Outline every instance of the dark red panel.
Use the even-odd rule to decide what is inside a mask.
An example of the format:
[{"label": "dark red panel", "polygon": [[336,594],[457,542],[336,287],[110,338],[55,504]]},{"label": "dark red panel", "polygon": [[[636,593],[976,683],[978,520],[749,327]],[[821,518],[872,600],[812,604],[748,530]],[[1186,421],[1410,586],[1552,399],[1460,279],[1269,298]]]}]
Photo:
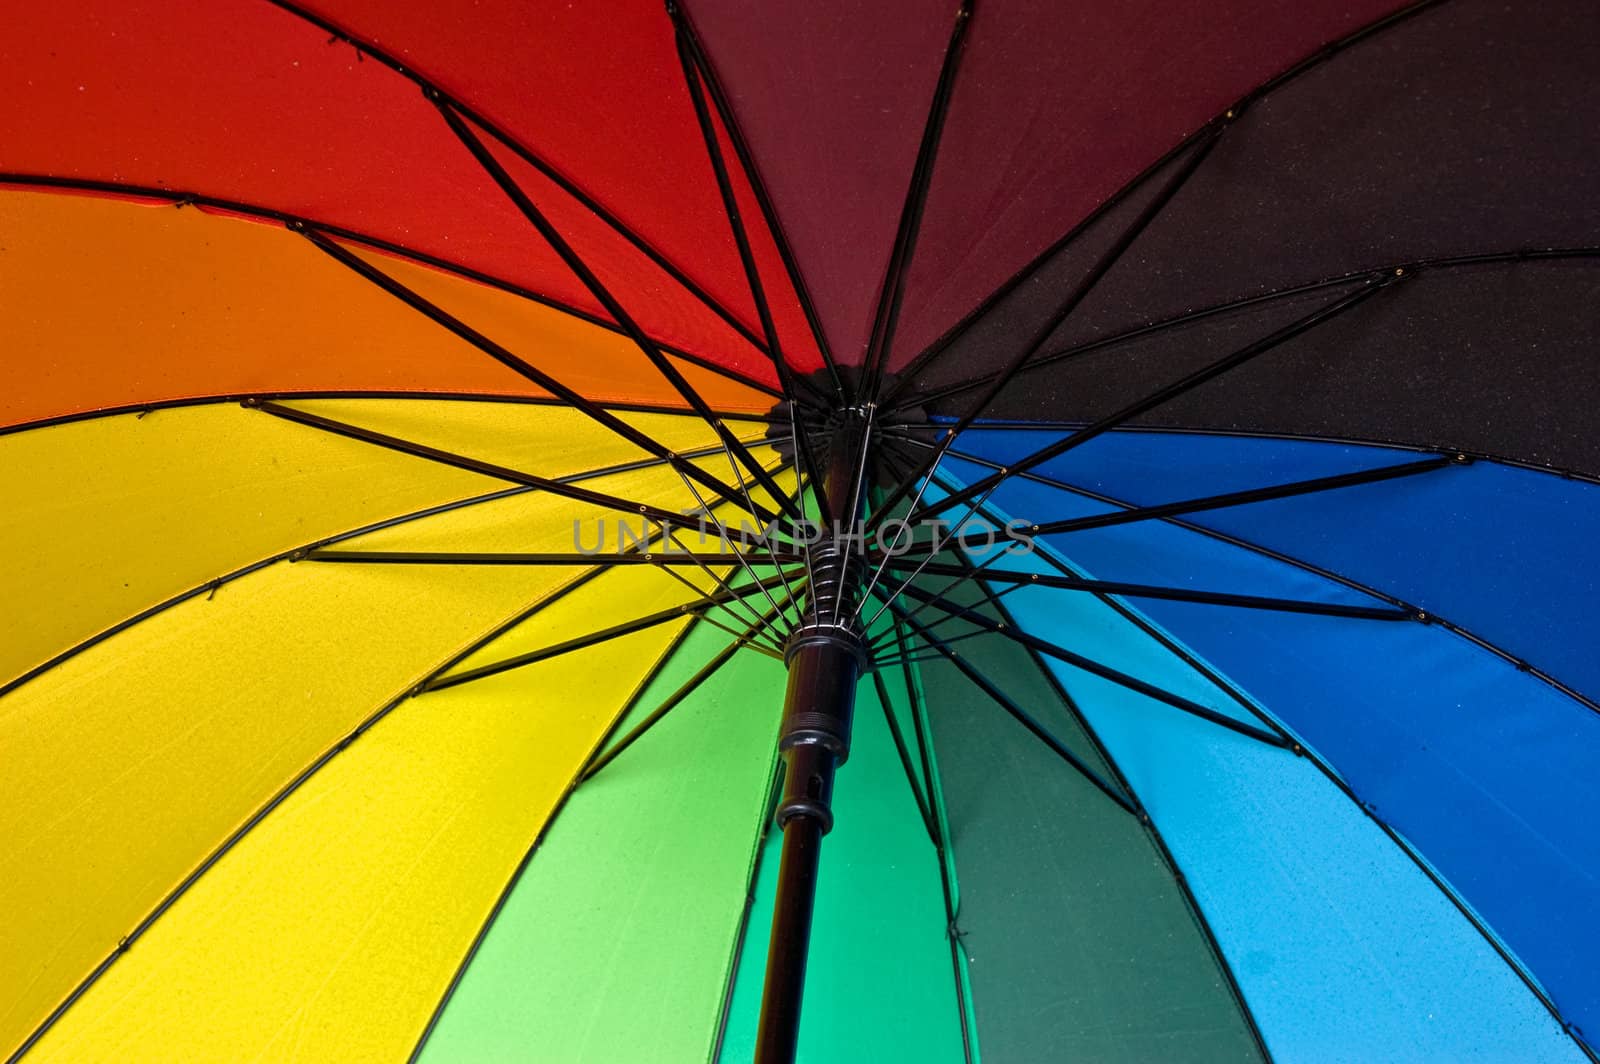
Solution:
[{"label": "dark red panel", "polygon": [[760,175],[772,197],[836,357],[845,364],[860,363],[940,65],[958,7],[954,0],[894,0],[890,2],[750,3],[745,0],[692,0],[687,6],[719,77],[731,96],[740,126],[752,146]]},{"label": "dark red panel", "polygon": [[1221,3],[1174,4],[1166,0],[1126,0],[1116,3],[1011,0],[977,5],[956,84],[907,293],[892,366],[902,365],[1113,193],[1188,134],[1256,86],[1315,50],[1401,6],[1394,0],[1225,0]]}]

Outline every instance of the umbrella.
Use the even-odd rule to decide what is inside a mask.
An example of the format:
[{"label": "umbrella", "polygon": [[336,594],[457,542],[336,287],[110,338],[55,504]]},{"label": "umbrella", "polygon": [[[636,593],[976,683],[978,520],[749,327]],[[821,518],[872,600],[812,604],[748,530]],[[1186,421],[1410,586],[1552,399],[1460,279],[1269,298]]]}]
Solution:
[{"label": "umbrella", "polygon": [[1268,3],[654,3],[64,0],[11,6],[0,51],[0,445],[6,567],[0,670],[0,1049],[10,1060],[346,1060],[1595,1060],[1600,1028],[1599,617],[1600,403],[1599,19],[1581,0]]}]

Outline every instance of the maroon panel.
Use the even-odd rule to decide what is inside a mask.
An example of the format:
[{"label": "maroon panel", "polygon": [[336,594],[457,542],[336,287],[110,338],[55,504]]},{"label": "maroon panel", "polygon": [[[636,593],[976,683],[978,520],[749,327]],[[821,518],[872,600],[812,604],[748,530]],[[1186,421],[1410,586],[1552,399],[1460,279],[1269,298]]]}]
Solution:
[{"label": "maroon panel", "polygon": [[772,197],[835,356],[844,364],[860,363],[932,94],[958,5],[952,0],[907,0],[753,4],[743,0],[692,0],[686,4],[755,155],[760,176]]},{"label": "maroon panel", "polygon": [[1178,141],[1254,87],[1329,42],[1401,6],[1394,0],[1316,0],[1287,5],[1278,0],[1225,0],[1219,3],[1174,4],[1167,0],[1126,0],[1116,3],[1011,0],[977,5],[961,65],[916,252],[891,366],[899,367]]}]

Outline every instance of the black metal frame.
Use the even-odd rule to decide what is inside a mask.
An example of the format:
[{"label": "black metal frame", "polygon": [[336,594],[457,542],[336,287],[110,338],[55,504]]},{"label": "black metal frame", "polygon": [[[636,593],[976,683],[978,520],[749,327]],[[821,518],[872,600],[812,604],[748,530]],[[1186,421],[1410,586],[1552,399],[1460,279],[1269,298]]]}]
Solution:
[{"label": "black metal frame", "polygon": [[[900,308],[972,8],[963,0],[956,14],[878,298],[862,375],[855,381],[842,375],[727,95],[685,11],[669,0],[679,61],[761,327],[759,334],[546,160],[397,59],[286,0],[271,0],[416,82],[449,129],[607,313],[588,314],[493,278],[379,239],[297,216],[201,195],[102,182],[0,173],[0,184],[110,191],[276,219],[339,263],[651,456],[645,460],[567,477],[539,476],[327,418],[266,396],[241,397],[241,404],[309,427],[508,482],[515,486],[398,517],[287,551],[190,590],[93,638],[0,688],[2,695],[73,654],[148,616],[276,561],[359,564],[571,566],[579,576],[497,626],[360,723],[218,847],[68,997],[21,1046],[23,1053],[195,880],[308,777],[406,699],[583,650],[649,628],[691,618],[618,713],[567,792],[601,772],[744,649],[781,657],[789,673],[780,736],[784,770],[772,821],[784,832],[755,1059],[765,1064],[794,1060],[822,838],[830,828],[832,778],[847,756],[858,681],[870,674],[913,799],[939,859],[965,1050],[972,1060],[969,1003],[948,855],[950,837],[934,787],[929,740],[912,663],[944,660],[1101,793],[1143,823],[1181,886],[1264,1057],[1267,1052],[1227,962],[1147,812],[1044,659],[1053,659],[1223,728],[1312,761],[1427,872],[1559,1019],[1555,1006],[1420,857],[1292,734],[1119,600],[1143,597],[1371,620],[1438,623],[1513,661],[1505,652],[1413,606],[1285,556],[1274,557],[1338,580],[1378,604],[1327,603],[1089,579],[1047,554],[1053,572],[1023,572],[971,561],[959,539],[912,547],[905,558],[856,549],[848,533],[871,530],[893,514],[918,521],[960,506],[993,521],[989,496],[1013,476],[1049,482],[1038,466],[1325,323],[1424,269],[1600,254],[1594,247],[1493,253],[1369,270],[1202,309],[1062,350],[1046,352],[1050,338],[1184,186],[1244,107],[1273,87],[1367,36],[1435,4],[1422,0],[1339,41],[1252,92],[1190,136],[993,294],[892,379],[887,374]],[[1335,298],[1293,322],[1005,466],[977,460],[954,446],[1021,373],[1261,302],[1333,289]],[[351,243],[413,258],[551,306],[627,336],[719,441],[716,447],[678,454],[432,302],[346,246]],[[644,330],[499,161],[489,140],[516,155],[630,244],[773,363],[779,388],[662,344]],[[366,532],[526,491],[540,491],[659,522],[660,545],[610,555],[340,550],[333,545]],[[1117,204],[1157,176],[1162,184],[1044,323],[999,371],[919,393],[908,387],[985,311]],[[1018,628],[1001,599],[1028,585],[1094,594],[1206,676],[1258,724],[1179,695]],[[473,668],[453,671],[479,649],[615,565],[655,565],[696,594],[683,604]],[[647,466],[670,467],[706,509],[730,505],[766,521],[804,522],[806,485],[830,529],[803,545],[769,540],[715,551],[671,550],[683,513],[580,486],[583,480]],[[1452,452],[1369,470],[1144,506],[1120,503],[1114,513],[1030,525],[1030,535],[1054,535],[1158,519],[1272,554],[1179,518],[1184,515],[1424,474],[1472,459]],[[683,376],[677,361],[699,365],[785,402],[767,420],[789,422],[797,482],[790,493],[760,460]],[[985,635],[1010,640],[1028,653],[1109,769],[1103,774],[1077,754],[952,645]],[[729,162],[738,164],[824,361],[824,384],[814,383],[787,362]],[[735,638],[614,743],[611,738],[694,628],[701,623],[728,631]],[[935,425],[895,419],[912,405],[968,391],[981,395],[959,419]],[[994,473],[964,487],[937,481],[947,454],[990,466]],[[895,714],[883,670],[899,667],[909,700],[916,757]],[[486,921],[417,1045],[418,1052],[490,925]],[[713,476],[691,459],[725,454],[736,483]],[[677,571],[687,565],[701,569],[717,588],[709,593]],[[1596,710],[1600,707],[1519,660],[1521,667]],[[536,839],[494,909],[498,911],[539,844]],[[752,499],[746,472],[778,509]],[[879,587],[884,574],[911,570],[893,589]],[[896,475],[867,508],[871,483]],[[923,492],[937,482],[943,497],[922,506]],[[966,626],[960,635],[935,634],[947,622]],[[935,591],[922,585],[923,576],[950,578]],[[730,627],[710,614],[719,608],[743,627]],[[869,601],[883,607],[862,622]]]}]

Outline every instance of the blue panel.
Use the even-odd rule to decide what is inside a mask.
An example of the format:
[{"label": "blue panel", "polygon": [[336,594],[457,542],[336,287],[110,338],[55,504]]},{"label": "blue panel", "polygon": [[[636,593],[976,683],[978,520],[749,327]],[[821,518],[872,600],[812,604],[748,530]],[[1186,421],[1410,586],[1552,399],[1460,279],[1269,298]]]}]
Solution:
[{"label": "blue panel", "polygon": [[[1211,922],[1272,1053],[1279,1061],[1580,1061],[1582,1053],[1509,968],[1422,872],[1311,763],[1127,692],[1062,665],[1057,671],[1148,808]],[[1007,598],[1021,625],[1173,689],[1193,686],[1195,675],[1171,654],[1152,664],[1149,638],[1091,596],[1028,588]]]},{"label": "blue panel", "polygon": [[[1593,698],[1600,698],[1600,618],[1600,486],[1488,461],[1415,477],[1194,515],[1191,520],[1307,561],[1422,606],[1526,660]],[[1120,431],[1100,438],[1040,468],[1043,473],[1132,503],[1153,504],[1415,460],[1416,452],[1291,440]],[[1038,431],[968,433],[960,447],[998,461],[1044,446],[1054,434]]]},{"label": "blue panel", "polygon": [[[1360,621],[1143,600],[1137,607],[1264,704],[1337,768],[1359,796],[1416,846],[1530,968],[1572,1022],[1600,1031],[1600,836],[1593,819],[1600,802],[1600,715],[1445,629],[1411,622]],[[1306,597],[1318,578],[1254,552],[1159,521],[1051,538],[1071,563],[1095,575]],[[994,500],[1008,511],[1037,520],[1071,500],[1059,491],[1024,482],[1003,487]],[[1076,650],[1097,637],[1081,618],[1085,607],[1062,594],[1046,595],[1058,637]]]}]

